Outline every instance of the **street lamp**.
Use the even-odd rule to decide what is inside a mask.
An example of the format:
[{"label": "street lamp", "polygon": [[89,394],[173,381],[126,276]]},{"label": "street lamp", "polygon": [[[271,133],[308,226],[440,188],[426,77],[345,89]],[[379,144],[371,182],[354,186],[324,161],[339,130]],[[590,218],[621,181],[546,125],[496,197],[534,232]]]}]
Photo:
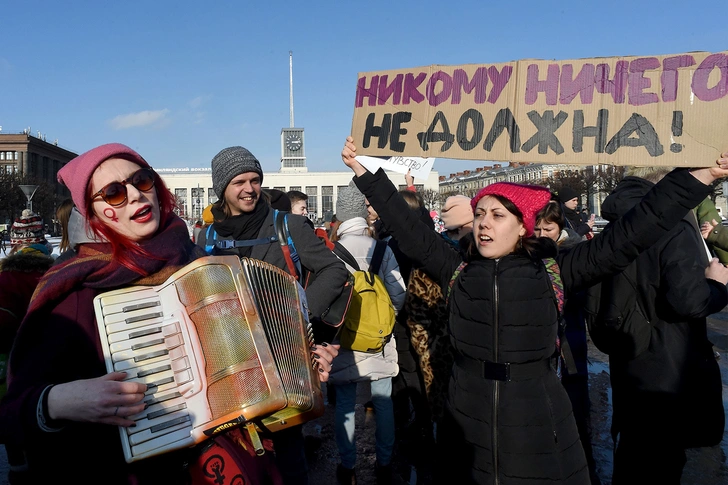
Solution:
[{"label": "street lamp", "polygon": [[27,199],[26,207],[32,211],[32,199],[39,186],[37,185],[18,185],[23,192]]}]

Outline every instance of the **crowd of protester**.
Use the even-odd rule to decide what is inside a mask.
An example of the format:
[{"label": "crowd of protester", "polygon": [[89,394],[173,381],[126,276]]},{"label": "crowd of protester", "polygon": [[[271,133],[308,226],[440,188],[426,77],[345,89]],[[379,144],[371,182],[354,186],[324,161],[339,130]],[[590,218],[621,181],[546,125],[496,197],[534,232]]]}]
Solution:
[{"label": "crowd of protester", "polygon": [[[204,256],[229,255],[257,259],[289,272],[286,248],[278,243],[275,214],[286,211],[286,229],[295,248],[310,321],[321,322],[354,270],[332,251],[337,241],[366,272],[379,245],[387,246],[379,270],[397,317],[394,330],[380,354],[342,349],[336,337],[312,346],[313,363],[333,411],[339,463],[329,483],[357,484],[355,413],[358,384],[367,383],[376,420],[376,484],[408,483],[391,464],[396,453],[417,471],[417,484],[600,484],[592,446],[587,360],[590,315],[612,313],[643,328],[646,352],[610,352],[610,374],[613,393],[615,457],[613,483],[680,483],[687,448],[717,445],[725,427],[720,372],[706,330],[706,318],[728,304],[728,232],[710,199],[711,183],[728,175],[728,152],[707,169],[633,169],[603,203],[602,212],[610,223],[595,236],[593,215],[579,208],[582,195],[567,186],[554,193],[545,187],[501,182],[484,187],[473,197],[452,193],[435,213],[427,208],[409,173],[405,175],[406,189],[398,190],[381,170],[373,174],[356,161],[356,146],[348,138],[340,156],[354,174],[352,184],[339,190],[336,213],[324,229],[315,228],[307,216],[307,195],[263,188],[264,173],[257,158],[241,145],[223,149],[211,159],[213,187],[219,201],[207,207],[191,233],[174,211],[173,199],[159,176],[140,154],[121,144],[101,145],[77,157],[59,171],[58,178],[72,193],[56,212],[63,229],[61,246],[54,250],[45,239],[41,218],[27,210],[11,226],[11,253],[0,262],[0,440],[8,453],[11,485],[51,482],[63,477],[74,483],[223,483],[220,475],[206,475],[198,462],[205,444],[126,464],[117,428],[134,428],[136,416],[147,408],[148,386],[106,369],[92,301],[98,294],[116,289],[160,284],[177,270]],[[236,427],[225,431],[236,443],[231,452],[243,484],[308,484],[309,466],[301,424],[275,433],[260,432],[267,452],[253,453],[255,437]]]}]

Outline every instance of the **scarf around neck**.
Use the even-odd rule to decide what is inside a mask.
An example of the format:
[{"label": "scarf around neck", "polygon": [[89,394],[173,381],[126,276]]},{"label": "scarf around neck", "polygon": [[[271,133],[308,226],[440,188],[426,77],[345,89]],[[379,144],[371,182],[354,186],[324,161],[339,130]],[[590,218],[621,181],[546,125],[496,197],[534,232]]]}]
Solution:
[{"label": "scarf around neck", "polygon": [[178,216],[171,214],[164,225],[155,235],[139,244],[151,257],[129,252],[128,256],[133,260],[136,265],[144,270],[144,276],[131,270],[112,258],[112,249],[110,243],[91,243],[81,245],[77,256],[62,264],[52,267],[40,281],[33,295],[27,315],[47,306],[54,306],[72,292],[84,288],[93,288],[101,290],[110,290],[128,286],[150,286],[161,284],[176,271],[198,258],[205,255],[204,250],[192,243],[185,223]]},{"label": "scarf around neck", "polygon": [[[234,216],[226,217],[224,213],[217,204],[212,206],[212,212],[215,218],[214,229],[221,237],[236,240],[245,240],[256,239],[267,216],[270,208],[265,199],[261,197],[252,212]],[[250,256],[253,247],[237,248],[240,256],[245,257]]]}]

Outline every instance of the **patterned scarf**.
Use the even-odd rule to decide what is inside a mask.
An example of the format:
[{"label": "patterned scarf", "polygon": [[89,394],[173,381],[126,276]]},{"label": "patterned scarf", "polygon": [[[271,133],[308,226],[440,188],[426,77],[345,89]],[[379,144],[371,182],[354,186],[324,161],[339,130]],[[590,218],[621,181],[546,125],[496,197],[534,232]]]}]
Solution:
[{"label": "patterned scarf", "polygon": [[170,215],[165,225],[159,229],[153,237],[139,244],[151,257],[129,252],[129,256],[137,266],[143,269],[147,275],[142,275],[129,269],[112,259],[111,245],[107,243],[91,243],[81,245],[77,256],[62,264],[52,267],[40,281],[31,300],[28,315],[48,305],[54,306],[70,293],[83,287],[104,290],[109,290],[127,286],[150,286],[160,284],[175,272],[197,258],[205,255],[203,250],[192,243],[185,224],[178,216]]}]

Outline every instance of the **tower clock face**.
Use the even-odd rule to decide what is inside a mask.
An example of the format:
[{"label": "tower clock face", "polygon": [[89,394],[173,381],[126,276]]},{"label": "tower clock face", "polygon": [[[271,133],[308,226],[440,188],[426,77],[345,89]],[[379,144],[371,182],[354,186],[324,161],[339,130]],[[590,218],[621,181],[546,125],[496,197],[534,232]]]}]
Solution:
[{"label": "tower clock face", "polygon": [[286,146],[290,151],[295,151],[299,150],[302,146],[302,141],[300,135],[296,134],[288,134],[285,139]]}]

